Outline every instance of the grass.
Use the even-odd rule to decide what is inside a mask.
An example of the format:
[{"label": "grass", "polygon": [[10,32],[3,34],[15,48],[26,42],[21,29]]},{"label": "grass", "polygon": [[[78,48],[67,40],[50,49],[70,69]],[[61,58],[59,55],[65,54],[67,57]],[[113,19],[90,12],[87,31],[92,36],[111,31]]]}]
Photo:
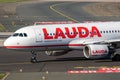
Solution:
[{"label": "grass", "polygon": [[0,73],[0,79],[1,79],[6,75],[4,73]]},{"label": "grass", "polygon": [[3,31],[5,31],[6,30],[4,26],[0,23],[0,32]]},{"label": "grass", "polygon": [[16,2],[27,1],[25,0],[0,0],[0,3],[4,3],[11,2]]}]

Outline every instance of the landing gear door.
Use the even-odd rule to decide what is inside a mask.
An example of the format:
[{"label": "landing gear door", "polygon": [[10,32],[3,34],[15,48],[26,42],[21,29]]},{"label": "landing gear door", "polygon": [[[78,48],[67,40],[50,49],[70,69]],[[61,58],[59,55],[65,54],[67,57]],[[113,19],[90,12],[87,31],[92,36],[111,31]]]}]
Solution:
[{"label": "landing gear door", "polygon": [[42,34],[39,32],[41,32],[40,29],[36,29],[34,30],[35,32],[36,38],[36,42],[42,42]]}]

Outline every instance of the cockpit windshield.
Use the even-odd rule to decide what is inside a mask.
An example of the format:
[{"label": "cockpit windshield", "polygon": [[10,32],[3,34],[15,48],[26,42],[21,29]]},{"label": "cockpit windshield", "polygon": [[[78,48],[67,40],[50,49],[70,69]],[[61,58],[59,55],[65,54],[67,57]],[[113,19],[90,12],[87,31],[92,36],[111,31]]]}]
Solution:
[{"label": "cockpit windshield", "polygon": [[19,35],[18,33],[14,33],[13,36],[15,37]]},{"label": "cockpit windshield", "polygon": [[27,33],[15,33],[11,36],[16,37],[27,37]]}]

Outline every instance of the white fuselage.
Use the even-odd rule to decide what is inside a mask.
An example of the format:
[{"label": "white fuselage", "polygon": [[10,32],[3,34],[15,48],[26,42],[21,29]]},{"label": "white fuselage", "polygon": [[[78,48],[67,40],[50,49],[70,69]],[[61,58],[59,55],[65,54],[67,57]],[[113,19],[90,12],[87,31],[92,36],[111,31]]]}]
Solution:
[{"label": "white fuselage", "polygon": [[84,23],[66,24],[60,24],[42,25],[37,25],[25,27],[20,29],[15,32],[16,35],[10,37],[5,41],[4,45],[6,48],[20,50],[38,51],[51,50],[62,50],[71,49],[72,46],[81,47],[81,49],[84,45],[83,44],[84,42],[101,41],[109,40],[120,39],[120,22],[95,22],[93,23]]}]

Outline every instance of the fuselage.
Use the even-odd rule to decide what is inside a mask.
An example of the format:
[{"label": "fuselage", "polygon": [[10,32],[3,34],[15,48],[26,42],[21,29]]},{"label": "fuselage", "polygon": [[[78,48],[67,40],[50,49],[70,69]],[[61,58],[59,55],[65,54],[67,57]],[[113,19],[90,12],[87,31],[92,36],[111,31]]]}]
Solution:
[{"label": "fuselage", "polygon": [[[100,41],[109,40],[120,39],[120,22],[95,22],[93,23],[83,23],[65,24],[60,24],[42,25],[35,25],[22,28],[18,30],[10,37],[4,42],[4,46],[9,49],[23,50],[30,51],[36,51],[53,50],[63,50],[70,49],[70,46],[74,46],[81,47],[81,48],[85,45],[82,45],[82,42],[87,40],[88,41]],[[79,40],[81,43],[74,42],[76,41],[74,40]],[[71,42],[74,41],[73,43]]]}]

